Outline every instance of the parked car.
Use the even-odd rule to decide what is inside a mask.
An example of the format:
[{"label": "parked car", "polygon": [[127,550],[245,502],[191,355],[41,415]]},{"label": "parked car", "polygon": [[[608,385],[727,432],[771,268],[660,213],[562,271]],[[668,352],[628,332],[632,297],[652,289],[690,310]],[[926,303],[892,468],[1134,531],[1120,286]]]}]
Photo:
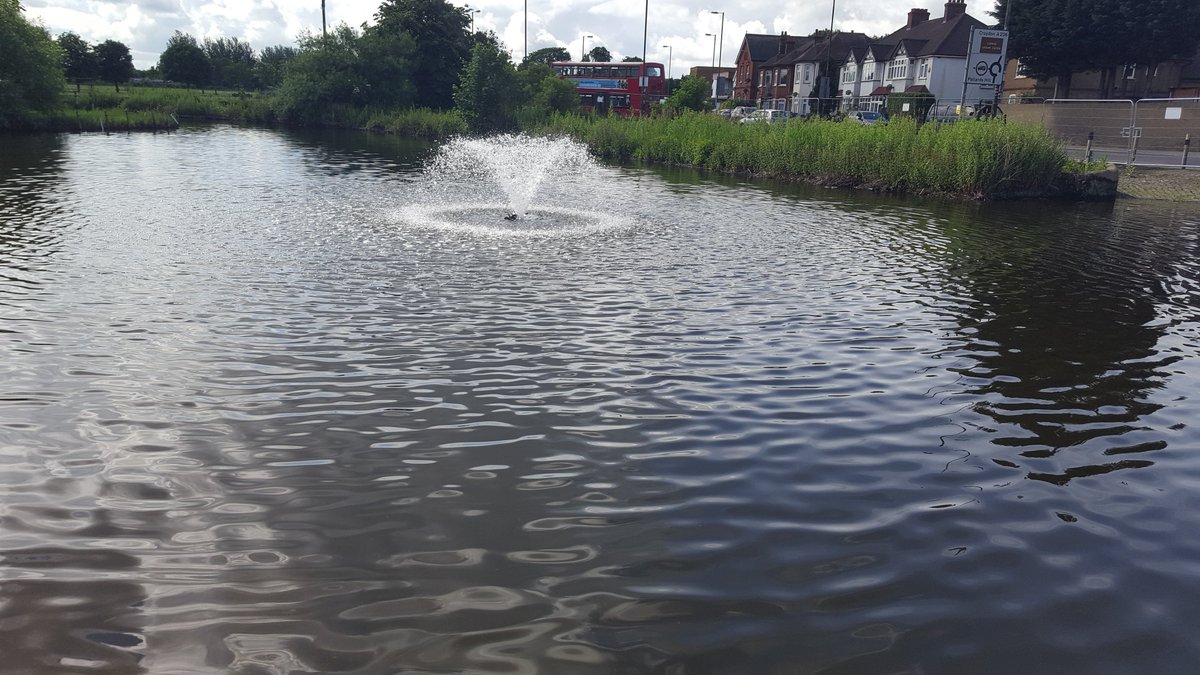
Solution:
[{"label": "parked car", "polygon": [[738,120],[746,118],[751,114],[756,111],[756,108],[751,106],[736,106],[729,109],[729,118],[732,120]]},{"label": "parked car", "polygon": [[849,121],[853,121],[863,125],[885,124],[887,120],[880,112],[870,111],[851,111],[846,118]]},{"label": "parked car", "polygon": [[951,103],[947,104],[938,104],[933,106],[929,111],[926,118],[929,121],[952,122],[967,118],[973,118],[975,115],[975,107],[971,105],[965,106],[965,112],[960,105],[956,103]]},{"label": "parked car", "polygon": [[785,110],[756,110],[748,116],[742,119],[740,123],[774,123],[783,122],[790,118],[795,116],[792,112]]}]

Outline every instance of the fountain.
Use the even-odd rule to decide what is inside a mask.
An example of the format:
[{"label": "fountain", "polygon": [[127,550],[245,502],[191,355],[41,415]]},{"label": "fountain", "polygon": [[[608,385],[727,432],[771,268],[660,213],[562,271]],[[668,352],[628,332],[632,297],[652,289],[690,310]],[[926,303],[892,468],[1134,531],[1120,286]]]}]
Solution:
[{"label": "fountain", "polygon": [[[608,191],[595,176],[605,170],[595,162],[584,145],[569,139],[506,134],[482,138],[456,138],[443,145],[427,166],[425,198],[400,210],[400,221],[411,226],[456,230],[475,234],[513,236],[583,234],[625,226],[630,220],[604,206],[601,196]],[[556,206],[548,192],[567,193],[570,207]]]}]

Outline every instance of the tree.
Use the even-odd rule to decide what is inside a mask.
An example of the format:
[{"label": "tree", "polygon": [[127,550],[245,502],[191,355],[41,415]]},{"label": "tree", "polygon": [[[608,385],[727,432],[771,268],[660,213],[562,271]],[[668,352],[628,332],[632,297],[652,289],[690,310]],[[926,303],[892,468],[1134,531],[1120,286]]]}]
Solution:
[{"label": "tree", "polygon": [[1142,94],[1148,94],[1153,82],[1153,75],[1160,64],[1172,58],[1192,57],[1200,46],[1200,4],[1194,0],[1141,0],[1123,3],[1125,19],[1124,24],[1131,29],[1124,37],[1128,51],[1127,58],[1124,63],[1148,66]]},{"label": "tree", "polygon": [[217,87],[235,89],[245,89],[257,87],[254,70],[256,62],[253,48],[247,43],[235,38],[223,38],[214,39],[206,39],[202,47],[212,67],[212,83]]},{"label": "tree", "polygon": [[263,48],[256,62],[254,72],[257,81],[262,87],[269,88],[277,86],[282,79],[284,66],[298,54],[298,50],[294,47],[281,45]]},{"label": "tree", "polygon": [[382,106],[411,106],[417,92],[414,87],[413,76],[416,59],[416,47],[412,38],[405,34],[394,37],[367,31],[358,40],[358,63],[355,69],[366,83],[367,90],[363,97],[368,104]]},{"label": "tree", "polygon": [[528,54],[522,61],[519,68],[523,69],[532,64],[542,64],[549,65],[555,62],[567,61],[571,61],[571,55],[564,47],[548,47],[540,49]]},{"label": "tree", "polygon": [[209,59],[194,37],[176,30],[159,59],[159,69],[165,79],[186,84],[190,86],[203,87],[210,82],[212,73]]},{"label": "tree", "polygon": [[113,84],[118,92],[120,83],[126,82],[134,75],[134,68],[130,51],[128,47],[120,42],[112,40],[106,40],[95,47],[100,79]]},{"label": "tree", "polygon": [[596,62],[612,62],[612,56],[610,52],[606,47],[597,45],[593,47],[588,53],[588,58],[584,59]]},{"label": "tree", "polygon": [[60,34],[56,41],[63,52],[63,66],[66,77],[76,84],[76,91],[78,91],[80,81],[95,78],[99,72],[99,64],[96,55],[91,46],[78,35],[72,32],[65,32]]},{"label": "tree", "polygon": [[1013,2],[1009,13],[1008,0],[997,0],[993,14],[1002,24],[1007,18],[1010,35],[1009,56],[1020,58],[1025,71],[1039,78],[1058,77],[1059,96],[1069,96],[1072,73],[1093,70],[1105,71],[1110,82],[1113,78],[1112,71],[1127,64],[1139,64],[1153,67],[1170,57],[1191,56],[1200,42],[1200,4],[1192,0],[1041,0],[1035,2]]},{"label": "tree", "polygon": [[513,128],[515,121],[515,109],[519,91],[516,71],[498,42],[475,44],[472,50],[472,55],[454,92],[456,108],[471,130],[478,132],[493,132]]},{"label": "tree", "polygon": [[0,128],[17,127],[30,111],[50,111],[56,106],[65,84],[63,68],[63,52],[45,29],[26,20],[16,0],[0,0],[0,43],[3,47],[3,56],[0,60]]},{"label": "tree", "polygon": [[521,109],[522,121],[543,120],[554,112],[564,113],[577,110],[580,103],[574,80],[560,78],[548,64],[534,63],[518,69],[517,75],[520,85],[522,99],[527,102]]},{"label": "tree", "polygon": [[406,35],[391,38],[375,34],[360,34],[345,24],[340,24],[324,37],[305,33],[298,40],[300,47],[295,57],[286,62],[283,75],[275,95],[275,112],[286,124],[312,126],[321,124],[326,114],[340,105],[378,105],[403,106],[412,104],[412,57],[415,52],[413,41]]},{"label": "tree", "polygon": [[679,85],[664,103],[664,107],[671,112],[679,112],[684,110],[705,111],[712,108],[710,85],[710,81],[701,77],[684,76]]},{"label": "tree", "polygon": [[416,104],[423,106],[442,109],[454,106],[454,89],[464,65],[472,55],[472,38],[469,31],[470,20],[466,10],[454,6],[443,0],[383,0],[375,16],[377,24],[367,30],[382,37],[397,38],[404,33],[410,36],[416,47],[412,78],[416,93]]},{"label": "tree", "polygon": [[627,56],[622,59],[622,62],[637,62],[639,63],[643,61],[641,57],[633,56]]}]

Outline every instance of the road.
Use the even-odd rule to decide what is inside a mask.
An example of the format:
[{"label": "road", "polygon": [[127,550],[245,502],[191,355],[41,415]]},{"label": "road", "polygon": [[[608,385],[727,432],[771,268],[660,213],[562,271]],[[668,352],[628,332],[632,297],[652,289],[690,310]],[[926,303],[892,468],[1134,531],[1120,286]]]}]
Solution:
[{"label": "road", "polygon": [[[1135,158],[1134,165],[1157,166],[1169,166],[1178,167],[1182,166],[1183,153],[1182,148],[1178,151],[1168,151],[1139,149]],[[1128,148],[1093,147],[1093,159],[1107,159],[1110,163],[1123,164],[1128,164]],[[1187,163],[1187,168],[1200,168],[1200,147],[1191,148]],[[1085,152],[1085,148],[1080,146],[1067,146],[1067,151],[1069,156],[1076,159],[1083,159]]]}]

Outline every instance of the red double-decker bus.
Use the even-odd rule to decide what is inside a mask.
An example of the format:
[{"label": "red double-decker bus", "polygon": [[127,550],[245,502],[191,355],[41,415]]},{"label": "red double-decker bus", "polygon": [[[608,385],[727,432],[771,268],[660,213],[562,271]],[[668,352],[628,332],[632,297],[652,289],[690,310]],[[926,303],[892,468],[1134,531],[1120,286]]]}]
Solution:
[{"label": "red double-decker bus", "polygon": [[659,63],[621,62],[556,62],[551,65],[560,78],[574,80],[579,94],[581,109],[599,114],[615,113],[624,115],[649,113],[651,104],[660,102],[666,98],[666,79],[663,66]]}]

